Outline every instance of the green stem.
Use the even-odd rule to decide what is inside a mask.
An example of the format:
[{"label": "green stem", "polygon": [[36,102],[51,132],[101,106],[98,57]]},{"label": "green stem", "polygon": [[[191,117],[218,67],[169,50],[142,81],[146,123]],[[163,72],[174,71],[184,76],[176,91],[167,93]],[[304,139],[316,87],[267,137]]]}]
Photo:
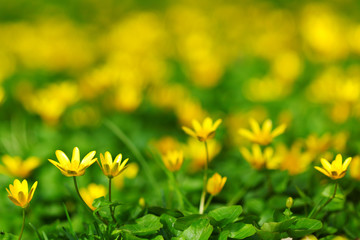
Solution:
[{"label": "green stem", "polygon": [[[319,209],[315,212],[313,217],[315,218],[320,211],[321,213],[321,209],[322,211],[325,207],[326,206],[335,198],[337,190],[338,184],[336,181],[333,194]],[[309,217],[311,217],[310,215]]]},{"label": "green stem", "polygon": [[207,209],[211,202],[214,196],[215,195],[210,195],[210,196],[207,201],[204,208],[204,211]]},{"label": "green stem", "polygon": [[79,191],[78,185],[77,183],[76,176],[73,176],[73,179],[76,191],[80,199],[84,205],[86,209],[92,213],[93,212],[92,210],[86,203],[82,197]]},{"label": "green stem", "polygon": [[152,187],[157,194],[160,195],[160,193],[158,185],[155,180],[153,176],[149,166],[147,162],[140,152],[130,139],[123,133],[123,131],[110,121],[109,122],[108,120],[103,123],[111,130],[112,130],[115,135],[128,147],[142,166],[146,176],[148,178],[149,182],[152,186]]},{"label": "green stem", "polygon": [[23,208],[23,216],[22,225],[18,240],[21,240],[23,233],[25,225],[25,210],[27,209]]},{"label": "green stem", "polygon": [[[111,188],[112,184],[112,179],[111,177],[107,178],[109,179],[109,187],[108,185],[109,189],[109,202],[112,203],[112,186]],[[114,209],[111,205],[110,207],[110,211],[113,221],[116,222],[114,214]]]},{"label": "green stem", "polygon": [[203,186],[203,188],[200,201],[199,209],[199,213],[202,214],[204,213],[204,207],[206,195],[206,189],[208,174],[208,165],[209,161],[208,146],[206,141],[204,141],[206,155],[206,159],[204,169]]},{"label": "green stem", "polygon": [[[82,197],[79,191],[77,182],[76,177],[77,176],[73,176],[74,183],[76,191],[83,204],[84,204],[87,210],[91,213],[93,213],[93,211],[86,203]],[[99,213],[100,212],[96,212],[97,217],[103,222],[103,223],[108,224],[107,220],[102,218]]]}]

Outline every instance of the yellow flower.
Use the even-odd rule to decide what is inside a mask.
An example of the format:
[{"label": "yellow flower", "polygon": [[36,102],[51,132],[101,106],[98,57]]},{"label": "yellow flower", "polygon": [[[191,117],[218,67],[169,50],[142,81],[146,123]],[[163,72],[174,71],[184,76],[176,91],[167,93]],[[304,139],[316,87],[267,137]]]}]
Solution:
[{"label": "yellow flower", "polygon": [[62,174],[69,177],[74,176],[80,176],[84,174],[86,169],[87,168],[92,165],[96,160],[97,162],[97,158],[93,158],[97,152],[93,151],[92,151],[85,156],[80,163],[80,153],[78,147],[74,147],[71,162],[70,161],[66,154],[60,150],[55,151],[56,155],[56,156],[59,162],[49,159],[48,160],[60,170]]},{"label": "yellow flower", "polygon": [[253,144],[252,147],[252,153],[246,148],[244,147],[240,149],[241,154],[242,154],[246,161],[251,164],[252,167],[259,170],[265,167],[269,169],[276,169],[279,164],[278,158],[274,156],[274,152],[273,148],[269,147],[265,148],[264,152],[263,152],[258,144]]},{"label": "yellow flower", "polygon": [[280,158],[281,164],[280,162],[280,167],[282,170],[286,170],[288,171],[290,175],[296,175],[305,172],[308,167],[313,160],[315,156],[307,151],[303,151],[302,148],[302,143],[300,142],[295,142],[291,147],[291,148],[286,147],[285,145],[281,144],[276,147],[276,155]]},{"label": "yellow flower", "polygon": [[263,124],[261,129],[259,125],[259,124],[255,119],[251,118],[250,118],[249,122],[252,130],[252,132],[247,129],[241,128],[239,131],[240,135],[250,140],[251,142],[260,144],[261,145],[266,145],[270,144],[275,137],[280,135],[284,132],[286,128],[286,127],[285,123],[276,128],[272,131],[272,121],[268,118]]},{"label": "yellow flower", "polygon": [[324,168],[321,168],[317,166],[314,168],[334,180],[339,179],[345,176],[346,172],[348,167],[351,162],[352,158],[350,157],[345,160],[343,164],[342,162],[342,158],[341,154],[337,154],[337,155],[334,161],[330,164],[326,159],[322,158],[321,159],[321,163],[323,167]]},{"label": "yellow flower", "polygon": [[163,159],[164,164],[168,170],[173,171],[171,172],[177,171],[180,169],[183,163],[183,152],[174,150],[175,151],[168,151],[166,155],[162,156],[162,161]]},{"label": "yellow flower", "polygon": [[350,173],[351,177],[357,180],[360,180],[360,156],[356,156],[352,159],[350,167]]},{"label": "yellow flower", "polygon": [[117,176],[121,173],[127,168],[126,163],[127,163],[129,159],[128,158],[123,161],[122,160],[122,154],[118,154],[113,161],[110,152],[106,151],[108,152],[105,152],[105,158],[104,155],[100,153],[100,155],[101,165],[98,160],[98,163],[104,174],[105,175],[110,178],[116,177]]},{"label": "yellow flower", "polygon": [[7,191],[9,195],[8,196],[9,198],[14,204],[23,208],[26,208],[32,199],[36,188],[38,183],[37,181],[33,184],[29,193],[28,188],[28,183],[25,179],[21,182],[17,179],[15,179],[13,185],[11,184],[9,185],[9,189],[6,188]]},{"label": "yellow flower", "polygon": [[213,120],[208,117],[203,121],[202,126],[197,120],[193,120],[192,123],[194,130],[191,129],[187,127],[182,127],[183,130],[189,135],[194,137],[203,142],[209,139],[211,139],[215,136],[215,132],[219,125],[220,125],[222,121],[223,120],[219,119],[213,123]]},{"label": "yellow flower", "polygon": [[87,188],[82,188],[79,190],[82,197],[87,205],[93,210],[95,210],[95,207],[92,206],[93,201],[97,198],[99,198],[106,195],[106,189],[103,185],[99,185],[92,183],[90,184],[89,184]]},{"label": "yellow flower", "polygon": [[317,240],[317,238],[313,235],[308,235],[304,237],[300,240]]},{"label": "yellow flower", "polygon": [[309,152],[317,155],[326,152],[331,146],[331,136],[328,132],[320,137],[315,134],[313,134],[309,135],[305,141],[306,146]]},{"label": "yellow flower", "polygon": [[39,166],[40,162],[39,158],[35,157],[30,157],[23,161],[20,157],[16,156],[12,157],[8,155],[4,155],[3,157],[2,155],[2,161],[4,165],[5,166],[0,166],[0,173],[3,173],[12,176],[21,178],[25,178],[29,176],[30,175],[32,170]]},{"label": "yellow flower", "polygon": [[212,177],[208,179],[207,186],[207,192],[211,194],[212,195],[216,195],[221,192],[222,188],[223,188],[225,183],[226,183],[227,177],[221,177],[221,175],[217,173],[215,173]]}]

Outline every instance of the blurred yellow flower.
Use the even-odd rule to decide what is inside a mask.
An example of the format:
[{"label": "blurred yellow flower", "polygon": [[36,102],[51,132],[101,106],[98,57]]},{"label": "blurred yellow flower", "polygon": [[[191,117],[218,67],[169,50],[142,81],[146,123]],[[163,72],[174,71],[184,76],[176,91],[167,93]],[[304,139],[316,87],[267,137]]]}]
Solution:
[{"label": "blurred yellow flower", "polygon": [[350,166],[350,173],[351,177],[357,180],[360,180],[360,156],[355,156],[352,160]]},{"label": "blurred yellow flower", "polygon": [[308,167],[314,158],[314,155],[306,151],[302,151],[302,144],[299,142],[295,142],[291,147],[289,150],[285,145],[280,145],[276,147],[276,154],[280,159],[281,163],[280,164],[280,168],[283,170],[288,170],[291,175],[294,175],[299,174],[305,172]]},{"label": "blurred yellow flower", "polygon": [[129,159],[128,158],[123,161],[122,160],[122,154],[118,154],[113,161],[113,160],[111,155],[109,151],[105,152],[105,156],[101,153],[100,152],[100,157],[101,163],[98,161],[97,161],[105,176],[112,178],[117,176],[121,173],[127,168],[126,163],[127,163]]},{"label": "blurred yellow flower", "polygon": [[191,129],[183,126],[182,129],[189,135],[194,137],[203,142],[209,139],[211,139],[215,136],[215,132],[219,125],[221,124],[222,120],[220,119],[216,120],[214,124],[212,118],[206,117],[208,118],[205,118],[202,124],[202,126],[197,120],[193,120],[192,123],[194,130]]},{"label": "blurred yellow flower", "polygon": [[168,151],[172,151],[178,149],[180,144],[179,143],[176,139],[170,136],[165,136],[155,141],[151,141],[150,144],[155,146],[158,151],[162,154],[166,154]]},{"label": "blurred yellow flower", "polygon": [[126,171],[122,174],[119,175],[112,180],[114,180],[114,184],[116,188],[120,189],[123,187],[124,183],[124,178],[132,179],[136,177],[139,171],[139,167],[137,163],[132,162],[132,163],[127,164],[127,166]]},{"label": "blurred yellow flower", "polygon": [[80,153],[78,147],[74,147],[71,162],[70,161],[66,154],[60,150],[55,151],[56,155],[56,156],[59,162],[49,159],[48,160],[60,170],[62,174],[69,177],[72,176],[80,176],[84,174],[86,169],[87,168],[92,165],[96,160],[97,162],[97,158],[92,158],[96,155],[96,151],[92,151],[85,156],[80,163]]},{"label": "blurred yellow flower", "polygon": [[313,154],[317,155],[325,152],[330,148],[331,144],[331,136],[328,132],[320,137],[315,134],[313,134],[309,135],[305,141],[306,146],[308,151],[312,153]]},{"label": "blurred yellow flower", "polygon": [[4,155],[3,157],[2,155],[2,161],[4,165],[4,166],[0,165],[0,173],[15,177],[24,178],[28,177],[34,169],[40,165],[40,161],[39,158],[35,157],[30,157],[23,161],[20,157],[16,156],[12,157],[8,155]]},{"label": "blurred yellow flower", "polygon": [[173,172],[178,171],[181,167],[183,163],[183,153],[184,152],[175,150],[173,151],[168,151],[166,155],[162,156],[162,159],[167,169]]},{"label": "blurred yellow flower", "polygon": [[95,207],[92,206],[93,201],[97,198],[99,198],[106,195],[107,190],[106,189],[103,185],[99,185],[92,183],[90,184],[89,184],[87,188],[82,188],[79,190],[81,195],[83,199],[90,209],[95,210]]},{"label": "blurred yellow flower", "polygon": [[259,124],[255,119],[251,118],[250,119],[249,121],[252,132],[247,129],[241,128],[239,131],[240,135],[241,135],[249,140],[254,143],[257,143],[261,145],[266,145],[270,144],[275,137],[278,136],[284,132],[286,128],[286,127],[285,123],[276,128],[272,131],[272,121],[269,119],[265,120],[262,126],[262,128],[260,128]]},{"label": "blurred yellow flower", "polygon": [[247,148],[243,147],[239,150],[247,162],[254,168],[258,170],[263,168],[265,167],[268,169],[273,169],[277,168],[279,164],[279,160],[278,158],[274,156],[274,152],[273,148],[269,147],[266,147],[263,152],[258,144],[253,144],[252,147],[252,153],[250,153],[250,152]]},{"label": "blurred yellow flower", "polygon": [[9,195],[8,196],[9,198],[14,204],[23,208],[26,208],[29,204],[32,199],[38,183],[37,181],[33,184],[29,193],[28,187],[28,183],[25,179],[21,182],[17,179],[15,179],[13,185],[11,184],[9,185],[9,189],[6,188],[7,191]]},{"label": "blurred yellow flower", "polygon": [[208,193],[212,195],[216,195],[221,192],[227,180],[227,177],[222,177],[217,173],[215,173],[212,177],[208,179],[207,186],[206,188]]},{"label": "blurred yellow flower", "polygon": [[[189,138],[186,145],[182,148],[184,148],[185,155],[191,159],[191,161],[189,169],[191,172],[195,172],[199,170],[203,169],[204,166],[206,162],[206,152],[204,151],[199,151],[199,149],[204,148],[203,143],[198,141],[194,138]],[[221,148],[221,144],[214,139],[211,139],[207,141],[209,157],[209,162],[220,152]]]},{"label": "blurred yellow flower", "polygon": [[339,179],[345,176],[346,172],[348,167],[351,162],[352,158],[350,157],[348,157],[342,164],[342,158],[341,154],[337,154],[337,155],[334,161],[330,164],[326,159],[322,158],[321,161],[323,168],[321,168],[317,166],[315,166],[315,169],[319,171],[329,177],[334,180]]}]

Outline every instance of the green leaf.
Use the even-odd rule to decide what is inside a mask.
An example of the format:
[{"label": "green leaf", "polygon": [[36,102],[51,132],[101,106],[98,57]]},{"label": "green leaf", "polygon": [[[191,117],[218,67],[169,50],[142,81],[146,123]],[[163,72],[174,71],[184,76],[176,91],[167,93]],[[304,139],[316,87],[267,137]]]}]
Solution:
[{"label": "green leaf", "polygon": [[251,236],[255,234],[256,232],[256,228],[252,225],[239,222],[238,223],[234,223],[230,224],[223,229],[226,230],[230,231],[229,235],[228,236],[232,238],[239,239],[243,239]]},{"label": "green leaf", "polygon": [[176,218],[172,216],[165,214],[164,214],[160,216],[160,221],[163,225],[162,231],[164,232],[165,237],[167,237],[167,239],[172,239],[170,238],[176,236],[180,235],[181,232],[180,231],[175,229],[174,227],[176,220]]},{"label": "green leaf", "polygon": [[322,225],[321,221],[315,219],[301,218],[299,219],[298,219],[294,225],[290,226],[290,228],[288,232],[291,237],[296,237],[296,238],[305,236],[316,231],[320,230],[322,227]]},{"label": "green leaf", "polygon": [[185,215],[180,212],[181,211],[172,210],[160,207],[156,207],[150,207],[148,208],[148,212],[153,214],[159,216],[163,214],[166,214],[172,216],[176,218],[182,217]]},{"label": "green leaf", "polygon": [[112,235],[113,234],[117,234],[123,230],[126,230],[137,236],[143,236],[150,235],[155,233],[163,226],[160,221],[160,218],[156,216],[151,214],[148,214],[144,216],[138,219],[137,219],[135,224],[127,224],[123,226],[118,230],[113,231]]},{"label": "green leaf", "polygon": [[217,239],[218,240],[227,240],[230,232],[229,230],[224,230],[222,231],[221,231]]},{"label": "green leaf", "polygon": [[239,216],[242,212],[242,207],[239,205],[234,205],[236,206],[222,207],[218,208],[209,212],[208,215],[216,221],[216,225],[218,225],[222,227],[226,225],[235,221]]},{"label": "green leaf", "polygon": [[213,230],[213,228],[210,224],[210,220],[208,219],[198,219],[190,225],[190,227],[185,230],[179,237],[181,238],[179,239],[190,240],[208,240]]},{"label": "green leaf", "polygon": [[188,216],[182,217],[177,219],[174,225],[175,228],[182,231],[186,229],[194,222],[200,219],[207,219],[207,215],[193,214]]},{"label": "green leaf", "polygon": [[281,233],[275,232],[270,232],[261,230],[257,230],[257,234],[261,239],[266,240],[277,240],[281,239],[280,234]]},{"label": "green leaf", "polygon": [[296,221],[296,218],[294,218],[280,222],[274,222],[264,223],[262,227],[261,226],[261,230],[269,232],[283,232],[287,231],[292,224]]}]

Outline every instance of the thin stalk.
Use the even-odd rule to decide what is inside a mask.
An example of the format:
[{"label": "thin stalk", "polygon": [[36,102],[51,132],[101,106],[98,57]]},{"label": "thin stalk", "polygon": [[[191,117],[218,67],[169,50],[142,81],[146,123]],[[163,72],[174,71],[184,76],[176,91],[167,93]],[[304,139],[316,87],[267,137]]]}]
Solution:
[{"label": "thin stalk", "polygon": [[[77,176],[73,176],[74,184],[76,191],[83,204],[87,210],[91,213],[93,213],[93,211],[86,203],[82,197],[79,191],[77,182],[76,177]],[[108,224],[107,220],[101,217],[99,213],[100,212],[96,212],[97,217],[103,222],[103,223]]]},{"label": "thin stalk", "polygon": [[[112,186],[111,182],[112,184],[112,179],[111,177],[107,178],[109,179],[109,187],[108,185],[109,189],[109,202],[112,203],[112,198],[111,200],[112,194],[111,194],[112,192],[112,187],[110,186]],[[110,211],[113,221],[116,222],[114,214],[114,209],[111,205],[110,207]]]},{"label": "thin stalk", "polygon": [[86,209],[92,213],[93,212],[92,210],[86,203],[82,197],[79,191],[77,182],[76,177],[77,176],[73,176],[74,183],[76,191],[79,197]]},{"label": "thin stalk", "polygon": [[22,225],[18,240],[21,240],[23,233],[25,225],[25,210],[27,209],[23,208],[23,216]]},{"label": "thin stalk", "polygon": [[200,201],[199,209],[199,213],[202,214],[204,213],[204,207],[206,195],[206,189],[208,174],[208,165],[209,161],[208,146],[206,141],[204,141],[206,155],[206,159],[204,169],[203,186],[203,188]]},{"label": "thin stalk", "polygon": [[205,205],[204,210],[206,210],[210,204],[214,196],[215,195],[210,195],[210,196],[207,201]]},{"label": "thin stalk", "polygon": [[[313,217],[315,218],[319,212],[322,212],[320,211],[326,207],[324,206],[326,206],[335,198],[337,190],[338,185],[337,181],[335,184],[334,191],[332,195],[319,209],[315,212]],[[310,215],[309,217],[311,217]]]}]

